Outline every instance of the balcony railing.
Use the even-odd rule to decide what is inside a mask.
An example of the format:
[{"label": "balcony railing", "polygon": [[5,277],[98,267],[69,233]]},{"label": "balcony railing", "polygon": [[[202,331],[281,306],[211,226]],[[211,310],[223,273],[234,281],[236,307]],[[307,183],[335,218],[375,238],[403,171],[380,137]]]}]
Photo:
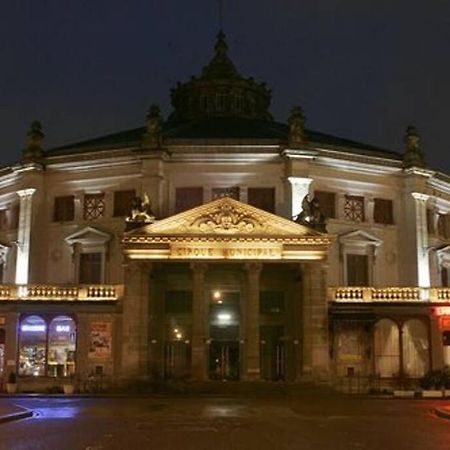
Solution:
[{"label": "balcony railing", "polygon": [[360,302],[399,303],[416,302],[445,303],[450,302],[450,288],[431,288],[409,287],[383,287],[379,288],[369,287],[332,287],[328,289],[328,300],[331,302],[339,302],[343,303],[354,302]]},{"label": "balcony railing", "polygon": [[0,301],[87,301],[91,302],[104,301],[115,301],[123,296],[123,285],[87,285],[71,286],[49,285],[0,285]]}]

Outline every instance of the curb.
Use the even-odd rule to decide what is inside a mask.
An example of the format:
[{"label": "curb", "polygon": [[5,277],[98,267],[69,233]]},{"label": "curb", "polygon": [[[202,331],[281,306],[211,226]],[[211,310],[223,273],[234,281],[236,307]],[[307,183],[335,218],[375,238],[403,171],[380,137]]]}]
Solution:
[{"label": "curb", "polygon": [[22,419],[31,417],[33,415],[33,411],[31,410],[24,410],[26,411],[0,416],[0,424],[20,420]]},{"label": "curb", "polygon": [[449,420],[450,420],[450,411],[448,410],[443,409],[439,408],[434,408],[434,412],[438,417],[443,418]]}]

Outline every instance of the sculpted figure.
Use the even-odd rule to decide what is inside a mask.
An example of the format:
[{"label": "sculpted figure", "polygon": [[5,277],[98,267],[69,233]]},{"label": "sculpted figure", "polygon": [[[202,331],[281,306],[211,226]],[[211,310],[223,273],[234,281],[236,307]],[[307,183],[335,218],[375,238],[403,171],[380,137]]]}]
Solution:
[{"label": "sculpted figure", "polygon": [[317,230],[321,232],[327,232],[326,227],[326,219],[324,215],[320,209],[319,201],[314,197],[311,201],[309,198],[309,193],[302,199],[302,210],[300,214],[294,218],[295,222],[302,224]]},{"label": "sculpted figure", "polygon": [[143,199],[138,196],[133,199],[129,216],[126,218],[126,222],[143,223],[151,223],[155,221],[155,216],[151,208],[151,202],[147,194],[144,193]]}]

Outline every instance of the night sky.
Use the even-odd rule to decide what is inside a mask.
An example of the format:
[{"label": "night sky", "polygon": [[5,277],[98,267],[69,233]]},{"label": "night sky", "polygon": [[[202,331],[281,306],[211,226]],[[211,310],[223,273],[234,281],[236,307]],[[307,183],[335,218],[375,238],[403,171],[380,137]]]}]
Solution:
[{"label": "night sky", "polygon": [[[224,30],[227,36],[230,55],[242,75],[266,82],[273,90],[272,111],[276,120],[285,121],[292,106],[301,104],[307,117],[307,128],[393,150],[403,151],[403,136],[406,125],[412,123],[420,129],[428,166],[450,172],[448,142],[450,111],[450,0],[224,0]],[[144,125],[146,112],[150,103],[159,102],[166,117],[170,110],[169,89],[179,82],[198,74],[211,57],[219,25],[218,0],[88,0],[14,0],[3,1],[0,13],[0,118],[2,141],[0,164],[14,162],[20,157],[29,123],[36,118],[42,122],[46,136],[45,147],[49,148]]]}]

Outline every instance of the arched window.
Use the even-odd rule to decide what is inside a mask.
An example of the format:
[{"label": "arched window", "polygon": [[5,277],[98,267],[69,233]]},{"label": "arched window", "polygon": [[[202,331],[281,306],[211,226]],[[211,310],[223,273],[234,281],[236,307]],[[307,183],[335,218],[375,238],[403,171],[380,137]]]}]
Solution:
[{"label": "arched window", "polygon": [[75,371],[76,332],[76,325],[74,320],[70,317],[61,315],[54,318],[49,324],[48,341],[48,345],[47,372],[49,376],[58,377],[65,377],[73,375]]},{"label": "arched window", "polygon": [[19,345],[19,361],[18,374],[22,376],[38,376],[65,377],[75,374],[76,329],[75,320],[68,316],[62,315],[47,319],[37,315],[31,315],[23,318],[20,322]]},{"label": "arched window", "polygon": [[402,331],[403,368],[405,375],[415,378],[420,378],[427,372],[429,360],[429,346],[427,328],[423,322],[417,319],[410,319],[404,323]]},{"label": "arched window", "polygon": [[19,348],[19,375],[34,376],[40,376],[45,375],[47,346],[47,325],[45,321],[42,317],[35,315],[31,315],[23,319],[20,323]]},{"label": "arched window", "polygon": [[400,354],[399,331],[398,325],[390,319],[383,319],[376,323],[374,331],[374,345],[375,367],[376,373],[382,377],[392,377],[398,375],[400,371]]}]

